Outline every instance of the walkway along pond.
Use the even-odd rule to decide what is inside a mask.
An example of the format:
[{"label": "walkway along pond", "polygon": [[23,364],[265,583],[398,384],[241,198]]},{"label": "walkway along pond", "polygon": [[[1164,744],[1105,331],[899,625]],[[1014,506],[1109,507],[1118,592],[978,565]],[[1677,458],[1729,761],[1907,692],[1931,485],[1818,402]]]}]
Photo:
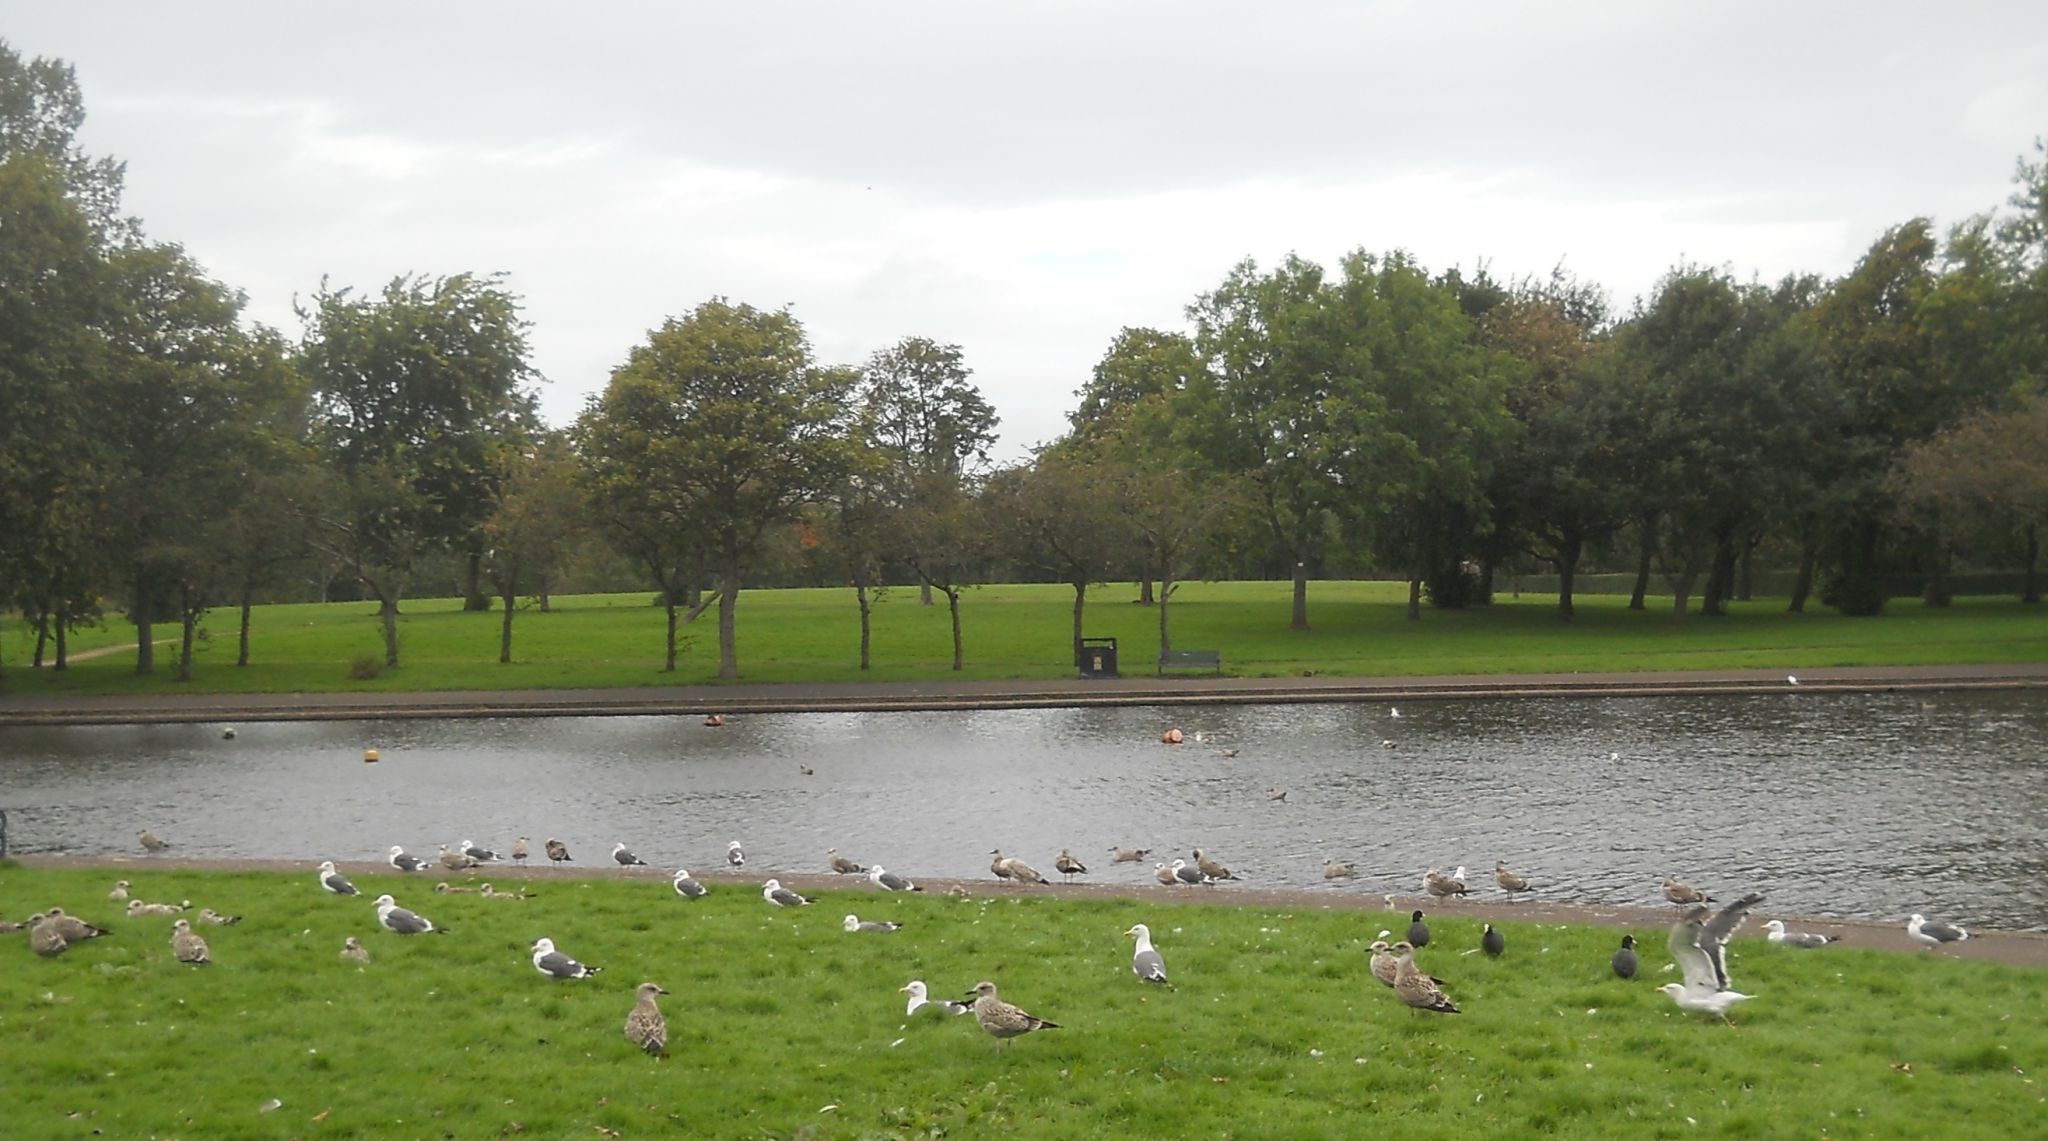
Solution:
[{"label": "walkway along pond", "polygon": [[[410,719],[245,723],[227,740],[219,723],[0,727],[0,800],[17,854],[136,855],[135,830],[150,826],[187,859],[376,860],[394,843],[423,856],[466,838],[503,850],[518,836],[562,838],[580,864],[600,866],[616,841],[658,865],[722,869],[727,840],[743,841],[750,871],[822,871],[827,848],[913,876],[985,877],[991,847],[1022,856],[1047,873],[1062,846],[1089,863],[1094,882],[1148,882],[1152,863],[1111,865],[1109,847],[1148,847],[1165,860],[1201,847],[1259,887],[1351,894],[1417,893],[1424,868],[1467,865],[1476,894],[1493,896],[1492,861],[1504,858],[1550,902],[1652,905],[1667,871],[1722,897],[1760,889],[1778,912],[1896,921],[1915,911],[1968,925],[2048,931],[2048,780],[2042,780],[2048,690],[1823,693],[1802,689],[1758,695],[1436,700],[1393,706],[1385,701],[733,715],[718,729],[693,716]],[[1324,860],[1355,864],[1355,880],[1324,881]],[[1168,726],[1183,729],[1184,745],[1158,743]]]}]

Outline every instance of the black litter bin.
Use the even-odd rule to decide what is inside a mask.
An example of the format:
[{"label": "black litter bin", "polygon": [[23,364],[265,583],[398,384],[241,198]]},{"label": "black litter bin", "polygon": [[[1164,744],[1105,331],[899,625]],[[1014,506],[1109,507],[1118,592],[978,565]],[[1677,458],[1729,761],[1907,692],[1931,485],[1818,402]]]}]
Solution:
[{"label": "black litter bin", "polygon": [[1118,659],[1117,640],[1113,638],[1083,638],[1077,643],[1076,650],[1077,665],[1082,678],[1118,678]]}]

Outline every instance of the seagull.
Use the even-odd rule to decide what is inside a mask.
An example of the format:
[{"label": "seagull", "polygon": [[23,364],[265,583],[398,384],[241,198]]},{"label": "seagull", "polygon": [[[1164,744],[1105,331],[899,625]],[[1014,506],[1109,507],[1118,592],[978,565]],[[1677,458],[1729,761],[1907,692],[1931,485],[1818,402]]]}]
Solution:
[{"label": "seagull", "polygon": [[863,921],[853,914],[847,914],[843,921],[843,930],[849,933],[863,932],[876,933],[884,933],[897,931],[903,927],[901,923],[886,921]]},{"label": "seagull", "polygon": [[319,882],[328,892],[339,895],[350,896],[359,894],[358,889],[349,881],[338,873],[334,861],[323,861],[319,866]]},{"label": "seagull", "polygon": [[393,845],[390,849],[387,861],[390,865],[401,872],[408,873],[414,872],[426,865],[426,861],[408,854],[404,850],[402,846]]},{"label": "seagull", "polygon": [[1788,932],[1781,920],[1773,919],[1764,924],[1770,942],[1787,944],[1795,947],[1806,948],[1818,948],[1839,940],[1840,936],[1798,932]]},{"label": "seagull", "polygon": [[1926,945],[1931,949],[1945,944],[1964,941],[1971,937],[1967,931],[1957,926],[1928,920],[1922,914],[1914,913],[1908,921],[1907,932],[1911,938]]},{"label": "seagull", "polygon": [[1133,972],[1142,981],[1166,985],[1168,980],[1163,958],[1152,944],[1149,926],[1139,922],[1124,933],[1136,939],[1132,966]]},{"label": "seagull", "polygon": [[424,917],[397,905],[390,894],[379,896],[375,902],[380,925],[393,933],[404,935],[423,933],[445,933],[446,929],[440,928]]},{"label": "seagull", "polygon": [[204,939],[192,931],[188,920],[181,918],[176,920],[170,941],[175,957],[178,961],[195,965],[209,965],[211,961],[209,949]]},{"label": "seagull", "polygon": [[839,874],[855,874],[866,873],[868,869],[851,860],[839,855],[836,848],[828,848],[829,865],[832,871]]},{"label": "seagull", "polygon": [[708,894],[708,890],[691,876],[686,868],[678,868],[674,876],[672,886],[677,895],[686,899],[699,899]]},{"label": "seagull", "polygon": [[1423,918],[1423,912],[1419,909],[1412,911],[1407,941],[1415,948],[1427,946],[1430,940],[1430,932]]},{"label": "seagull", "polygon": [[1041,1029],[1060,1028],[1057,1024],[1032,1015],[1018,1007],[999,998],[995,984],[982,980],[970,993],[976,995],[973,1009],[980,1026],[999,1042]]},{"label": "seagull", "polygon": [[933,1000],[928,997],[926,984],[921,980],[912,980],[899,989],[899,993],[910,994],[906,1007],[906,1017],[915,1016],[920,1010],[931,1009],[954,1015],[964,1015],[973,1009],[973,1004],[949,1000]]},{"label": "seagull", "polygon": [[459,851],[463,854],[480,863],[501,862],[502,858],[499,854],[492,850],[478,846],[468,839],[464,839],[459,846]]},{"label": "seagull", "polygon": [[1402,715],[1398,707],[1390,707],[1390,717],[1393,719],[1400,719]]},{"label": "seagull", "polygon": [[[107,930],[81,920],[64,912],[62,908],[54,906],[41,916],[44,925],[67,944],[108,935]],[[165,905],[145,905],[165,907],[169,909],[158,914],[173,914],[179,909]],[[141,901],[132,901],[131,912],[135,902]]]},{"label": "seagull", "polygon": [[475,893],[478,889],[465,886],[453,886],[446,882],[436,882],[434,889],[435,894],[466,894]]},{"label": "seagull", "polygon": [[170,846],[167,842],[160,840],[150,829],[142,829],[137,834],[138,840],[145,851],[154,854],[166,849]]},{"label": "seagull", "polygon": [[921,892],[923,889],[907,879],[887,871],[879,865],[870,868],[869,878],[871,882],[887,891],[898,891]]},{"label": "seagull", "polygon": [[1396,975],[1393,989],[1401,1000],[1415,1010],[1452,1014],[1462,1013],[1443,993],[1437,981],[1415,967],[1413,960],[1414,948],[1409,945],[1404,951],[1397,945]]},{"label": "seagull", "polygon": [[1635,946],[1635,940],[1632,934],[1624,934],[1620,947],[1611,958],[1611,966],[1616,975],[1625,980],[1632,980],[1637,974],[1639,961]]},{"label": "seagull", "polygon": [[1113,856],[1113,863],[1132,862],[1140,862],[1149,855],[1151,849],[1138,848],[1134,849],[1129,849],[1113,846],[1110,850]]},{"label": "seagull", "polygon": [[29,921],[29,940],[32,951],[41,957],[55,957],[68,949],[70,942],[62,936],[42,913],[32,914]]},{"label": "seagull", "polygon": [[1069,881],[1073,875],[1087,874],[1088,868],[1080,861],[1071,855],[1068,849],[1062,848],[1054,863],[1055,868]]},{"label": "seagull", "polygon": [[1665,899],[1680,906],[1710,902],[1714,902],[1713,898],[1668,874],[1664,878],[1662,888]]},{"label": "seagull", "polygon": [[1390,946],[1382,939],[1374,941],[1370,946],[1370,969],[1374,977],[1384,985],[1391,988],[1395,983],[1397,964],[1397,957]]},{"label": "seagull", "polygon": [[1482,950],[1490,957],[1498,957],[1504,952],[1504,937],[1489,923],[1485,923],[1481,943]]},{"label": "seagull", "polygon": [[480,886],[480,894],[485,898],[496,900],[508,900],[519,901],[527,898],[527,894],[522,891],[505,892],[496,890],[492,883],[486,882]]},{"label": "seagull", "polygon": [[1004,856],[998,848],[991,851],[992,858],[990,870],[997,878],[1006,880],[1012,878],[1009,858]]},{"label": "seagull", "polygon": [[477,866],[477,861],[463,852],[453,851],[445,844],[439,846],[439,862],[447,869],[453,871],[461,871]]},{"label": "seagull", "polygon": [[1703,907],[1694,908],[1683,917],[1680,925],[1695,929],[1692,942],[1708,957],[1716,987],[1725,991],[1729,986],[1724,951],[1726,940],[1741,926],[1749,909],[1764,898],[1761,894],[1751,893],[1723,908],[1711,919],[1705,919],[1707,909]]},{"label": "seagull", "polygon": [[1340,878],[1351,877],[1355,875],[1355,869],[1351,864],[1339,863],[1326,859],[1324,866],[1323,875],[1326,880]]},{"label": "seagull", "polygon": [[725,720],[722,714],[714,713],[706,716],[703,721],[703,724],[708,727],[721,727],[725,725]]},{"label": "seagull", "polygon": [[511,853],[511,858],[522,866],[529,857],[528,837],[520,836],[515,841]]},{"label": "seagull", "polygon": [[781,886],[779,880],[771,878],[765,882],[762,892],[763,900],[782,907],[796,907],[810,904],[812,900]]},{"label": "seagull", "polygon": [[615,844],[612,854],[614,861],[621,866],[644,866],[645,862],[629,851],[623,841]]},{"label": "seagull", "polygon": [[218,926],[228,926],[238,924],[243,921],[243,916],[237,915],[226,915],[216,912],[210,908],[201,908],[200,917],[203,922]]},{"label": "seagull", "polygon": [[1461,876],[1454,875],[1446,876],[1435,868],[1429,868],[1424,875],[1423,885],[1428,894],[1442,899],[1454,895],[1462,896],[1468,893],[1468,889]]},{"label": "seagull", "polygon": [[727,852],[727,862],[732,868],[739,869],[745,867],[745,857],[739,841],[729,841]]},{"label": "seagull", "polygon": [[1015,857],[1002,857],[1001,862],[1003,871],[998,873],[1016,882],[1030,884],[1045,884],[1049,882],[1034,867]]},{"label": "seagull", "polygon": [[352,960],[362,964],[368,964],[370,960],[369,952],[364,948],[356,937],[350,936],[345,939],[344,949],[339,953],[341,958]]},{"label": "seagull", "polygon": [[1275,787],[1267,789],[1267,796],[1270,801],[1284,802],[1287,795],[1287,790]]},{"label": "seagull", "polygon": [[548,858],[554,862],[571,862],[572,859],[565,844],[557,839],[550,838],[545,841],[544,846]]},{"label": "seagull", "polygon": [[108,893],[109,900],[123,901],[129,897],[130,882],[125,880],[119,880]]},{"label": "seagull", "polygon": [[[126,915],[131,918],[174,915],[187,909],[185,905],[146,902],[131,899],[126,910]],[[67,938],[76,938],[67,934]]]},{"label": "seagull", "polygon": [[604,968],[585,965],[556,950],[551,939],[544,937],[536,940],[532,947],[532,960],[535,970],[556,980],[567,980],[588,978],[600,972]]},{"label": "seagull", "polygon": [[1185,886],[1206,885],[1213,885],[1214,880],[1201,872],[1198,868],[1189,866],[1185,860],[1177,858],[1172,863],[1172,873],[1176,882]]},{"label": "seagull", "polygon": [[1668,944],[1673,958],[1683,972],[1685,982],[1664,984],[1657,990],[1670,996],[1681,1009],[1720,1016],[1725,1020],[1729,1008],[1752,997],[1726,988],[1724,975],[1718,973],[1709,954],[1699,943],[1704,928],[1695,920],[1687,920],[1671,928]]},{"label": "seagull", "polygon": [[654,982],[644,982],[636,989],[636,1003],[624,1023],[624,1034],[627,1040],[651,1055],[661,1058],[667,1058],[666,1040],[667,1032],[665,1021],[655,1002],[655,996],[670,993]]},{"label": "seagull", "polygon": [[1192,852],[1197,867],[1206,876],[1215,881],[1239,879],[1234,872],[1219,862],[1205,856],[1199,848]]},{"label": "seagull", "polygon": [[1530,885],[1527,879],[1510,871],[1503,861],[1497,861],[1495,871],[1496,882],[1501,889],[1508,894],[1511,901],[1517,893],[1531,891]]},{"label": "seagull", "polygon": [[1795,675],[1787,675],[1786,681],[1789,685],[1796,686],[1800,684],[1800,679]]},{"label": "seagull", "polygon": [[1179,881],[1175,870],[1164,863],[1155,863],[1155,879],[1164,886],[1172,887],[1177,885]]},{"label": "seagull", "polygon": [[810,776],[814,774],[814,770],[806,764],[800,762],[799,767],[800,775]]}]

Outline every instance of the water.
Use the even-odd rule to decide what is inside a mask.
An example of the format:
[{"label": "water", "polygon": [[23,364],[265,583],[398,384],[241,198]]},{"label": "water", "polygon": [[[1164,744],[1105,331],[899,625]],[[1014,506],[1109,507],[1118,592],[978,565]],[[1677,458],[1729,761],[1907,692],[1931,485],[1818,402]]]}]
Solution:
[{"label": "water", "polygon": [[[745,843],[750,870],[823,871],[826,848],[909,875],[985,877],[992,847],[1026,858],[1047,874],[1061,846],[1092,865],[1095,881],[1149,882],[1152,863],[1110,865],[1109,846],[1150,847],[1167,860],[1199,846],[1262,887],[1357,893],[1416,893],[1423,868],[1468,865],[1475,888],[1489,894],[1495,858],[1538,882],[1546,900],[1656,905],[1666,871],[1724,898],[1760,889],[1778,912],[1894,920],[1914,911],[1986,927],[2048,928],[2048,782],[2042,778],[2048,692],[1433,701],[1401,708],[1367,704],[752,715],[709,729],[692,717],[244,723],[233,741],[208,724],[0,729],[0,798],[17,852],[140,855],[133,833],[150,826],[186,857],[376,860],[394,843],[422,856],[465,838],[504,850],[516,835],[563,838],[581,864],[604,866],[616,840],[655,864],[721,871],[728,839]],[[1323,860],[1354,863],[1357,880],[1325,883]],[[1177,748],[1157,742],[1168,725],[1190,736]]]}]

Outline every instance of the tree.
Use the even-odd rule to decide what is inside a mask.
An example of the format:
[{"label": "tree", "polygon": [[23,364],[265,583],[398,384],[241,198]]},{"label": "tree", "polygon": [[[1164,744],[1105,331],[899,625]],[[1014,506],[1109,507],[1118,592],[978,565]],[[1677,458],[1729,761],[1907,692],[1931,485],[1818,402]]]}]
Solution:
[{"label": "tree", "polygon": [[734,608],[746,572],[768,529],[795,519],[800,508],[833,488],[846,461],[844,372],[815,366],[802,327],[787,311],[766,311],[714,297],[681,319],[669,318],[615,370],[606,391],[585,408],[576,437],[598,491],[616,504],[606,512],[617,524],[636,514],[629,527],[648,536],[684,528],[718,576],[720,678],[738,678]]},{"label": "tree", "polygon": [[[1185,335],[1148,328],[1127,327],[1119,331],[1101,360],[1094,366],[1089,383],[1077,393],[1082,402],[1070,417],[1072,442],[1086,444],[1113,437],[1130,446],[1186,448],[1172,429],[1171,410],[1183,401],[1195,379],[1206,367],[1192,340]],[[1139,543],[1132,544],[1137,556],[1117,560],[1119,565],[1128,565],[1139,586],[1141,605],[1154,603],[1153,582],[1157,569],[1149,551]]]},{"label": "tree", "polygon": [[1031,463],[999,472],[990,479],[986,493],[994,516],[1008,521],[1000,531],[1015,559],[1048,572],[1074,589],[1072,639],[1077,655],[1084,635],[1084,613],[1088,586],[1105,579],[1129,540],[1117,523],[1112,487],[1099,455],[1092,454],[1088,441],[1074,441],[1042,449]]},{"label": "tree", "polygon": [[460,274],[446,278],[399,277],[373,297],[322,287],[298,313],[306,326],[299,362],[317,397],[322,451],[340,480],[340,494],[324,527],[325,539],[378,601],[388,665],[398,665],[397,607],[420,557],[430,548],[468,548],[492,500],[504,459],[522,444],[534,421],[525,329],[517,297],[502,286],[502,276]]},{"label": "tree", "polygon": [[[903,511],[951,512],[968,473],[987,460],[998,418],[971,381],[959,345],[942,345],[921,337],[908,337],[870,357],[861,375],[858,400],[862,438],[885,458],[884,495]],[[929,583],[921,588],[921,603],[931,605]],[[919,496],[933,497],[930,503],[919,503]]]},{"label": "tree", "polygon": [[522,593],[536,596],[543,614],[548,610],[549,589],[565,556],[582,530],[583,497],[577,483],[578,461],[565,440],[556,434],[538,434],[526,450],[514,454],[498,488],[495,508],[481,528],[488,544],[483,569],[499,595],[501,606],[500,663],[511,662],[513,619]]},{"label": "tree", "polygon": [[1982,535],[1991,548],[2015,547],[2024,567],[2021,601],[2031,604],[2040,602],[2039,565],[2041,531],[2048,525],[2048,454],[2041,446],[2048,437],[2048,393],[2034,393],[2013,410],[1985,410],[1903,451],[1889,478],[1904,511],[1930,510],[1957,530]]}]

